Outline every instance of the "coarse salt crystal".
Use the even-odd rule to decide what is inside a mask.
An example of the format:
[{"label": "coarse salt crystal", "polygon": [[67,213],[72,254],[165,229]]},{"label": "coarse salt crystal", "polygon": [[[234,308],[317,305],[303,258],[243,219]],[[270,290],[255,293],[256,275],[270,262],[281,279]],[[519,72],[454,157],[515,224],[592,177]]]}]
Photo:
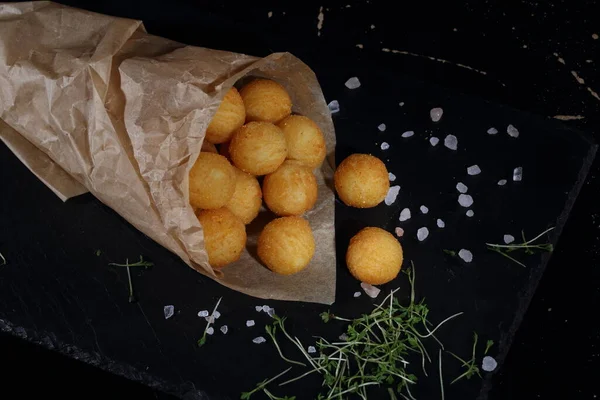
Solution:
[{"label": "coarse salt crystal", "polygon": [[436,222],[438,227],[440,228],[444,228],[445,226],[445,222],[441,219],[438,218]]},{"label": "coarse salt crystal", "polygon": [[458,182],[456,186],[456,189],[461,193],[467,193],[468,189],[468,187],[464,184],[462,182]]},{"label": "coarse salt crystal", "polygon": [[429,231],[427,227],[422,227],[418,229],[417,234],[417,238],[419,241],[423,241],[428,237],[429,233]]},{"label": "coarse salt crystal", "polygon": [[247,320],[246,322],[246,326],[249,327],[255,326],[255,321],[253,320]]},{"label": "coarse salt crystal", "polygon": [[227,334],[228,332],[228,326],[226,325],[222,325],[224,326],[221,326],[220,330],[223,334]]},{"label": "coarse salt crystal", "polygon": [[362,282],[361,282],[360,286],[367,295],[372,298],[376,298],[379,294],[381,290],[378,288],[369,284]]},{"label": "coarse salt crystal", "polygon": [[491,372],[494,371],[497,367],[497,362],[494,358],[489,356],[485,356],[482,361],[482,369],[487,372]]},{"label": "coarse salt crystal", "polygon": [[344,341],[346,341],[348,338],[348,336],[344,333],[339,336],[339,340]]},{"label": "coarse salt crystal", "polygon": [[472,196],[471,196],[467,194],[460,194],[458,200],[459,204],[464,207],[470,207],[473,203],[474,202]]},{"label": "coarse salt crystal", "polygon": [[361,84],[358,78],[356,77],[352,77],[346,81],[345,86],[350,89],[355,89],[361,86]]},{"label": "coarse salt crystal", "polygon": [[174,306],[172,305],[166,305],[168,306],[164,306],[164,315],[165,319],[167,319],[171,318],[174,314]]},{"label": "coarse salt crystal", "polygon": [[481,173],[481,170],[479,166],[477,165],[473,165],[469,167],[468,166],[467,171],[468,175],[475,176],[473,175],[477,175]]},{"label": "coarse salt crystal", "polygon": [[396,176],[393,173],[389,172],[388,175],[389,181],[393,182],[394,181],[396,180]]},{"label": "coarse salt crystal", "polygon": [[515,237],[509,234],[505,234],[503,237],[504,243],[507,244],[513,243],[515,241]]},{"label": "coarse salt crystal", "polygon": [[499,132],[498,131],[496,128],[492,127],[487,130],[487,133],[491,135],[495,135]]},{"label": "coarse salt crystal", "polygon": [[209,311],[205,310],[203,310],[197,313],[198,317],[208,317],[209,315]]},{"label": "coarse salt crystal", "polygon": [[215,310],[213,314],[213,316],[215,319],[219,319],[221,315],[221,313],[219,311]]},{"label": "coarse salt crystal", "polygon": [[429,141],[431,145],[432,146],[436,146],[439,142],[439,138],[435,137],[431,137],[429,140]]},{"label": "coarse salt crystal", "polygon": [[457,150],[458,140],[455,135],[447,135],[444,140],[444,146],[452,150]]},{"label": "coarse salt crystal", "polygon": [[269,308],[268,312],[267,310],[267,315],[271,317],[272,318],[274,318],[275,314],[275,309],[273,308]]},{"label": "coarse salt crystal", "polygon": [[399,104],[401,107],[404,106],[405,103],[404,102],[400,102]]},{"label": "coarse salt crystal", "polygon": [[396,201],[400,188],[400,186],[396,185],[395,186],[391,186],[384,200],[386,205],[388,205],[388,206],[392,204]]},{"label": "coarse salt crystal", "polygon": [[403,222],[411,218],[411,213],[409,208],[404,208],[401,212],[399,217],[399,221],[402,222]]},{"label": "coarse salt crystal", "polygon": [[469,209],[468,211],[467,209],[466,216],[469,217],[473,217],[474,215],[474,211]]},{"label": "coarse salt crystal", "polygon": [[443,114],[443,109],[441,108],[434,108],[430,110],[430,116],[432,121],[434,122],[438,122],[441,118]]},{"label": "coarse salt crystal", "polygon": [[517,128],[515,128],[511,123],[509,126],[508,124],[507,131],[508,135],[515,138],[519,137],[519,132]]},{"label": "coarse salt crystal", "polygon": [[513,170],[513,181],[521,181],[522,179],[522,173],[523,175],[522,167],[518,167]]},{"label": "coarse salt crystal", "polygon": [[396,227],[395,229],[395,233],[397,236],[398,237],[402,237],[404,234],[404,230],[400,227]]},{"label": "coarse salt crystal", "polygon": [[404,138],[408,138],[413,136],[414,135],[414,131],[407,131],[401,134],[403,135],[400,135]]},{"label": "coarse salt crystal", "polygon": [[313,346],[308,346],[307,351],[310,354],[316,353],[316,348]]},{"label": "coarse salt crystal", "polygon": [[336,100],[332,100],[328,105],[328,107],[330,111],[331,114],[336,113],[340,111],[340,109],[339,102]]},{"label": "coarse salt crystal", "polygon": [[426,214],[428,213],[429,209],[425,205],[421,205],[420,208],[421,213]]},{"label": "coarse salt crystal", "polygon": [[214,329],[212,326],[210,327],[206,330],[206,332],[208,335],[213,335],[214,333]]},{"label": "coarse salt crystal", "polygon": [[260,336],[258,337],[257,337],[252,340],[253,342],[253,343],[257,344],[261,344],[266,342],[266,339],[264,337]]},{"label": "coarse salt crystal", "polygon": [[211,323],[211,324],[215,322],[215,320],[214,316],[211,316],[203,318],[209,323]]},{"label": "coarse salt crystal", "polygon": [[497,184],[500,186],[502,186],[506,185],[507,181],[506,179],[503,179],[499,180]]},{"label": "coarse salt crystal", "polygon": [[263,310],[262,306],[255,306],[255,308],[257,312],[261,312]]},{"label": "coarse salt crystal", "polygon": [[358,291],[356,292],[352,295],[356,298],[360,297],[362,293]]},{"label": "coarse salt crystal", "polygon": [[386,150],[390,148],[390,145],[386,142],[381,143],[381,146],[380,146],[382,150]]},{"label": "coarse salt crystal", "polygon": [[465,249],[461,249],[458,253],[458,256],[464,261],[468,263],[469,263],[473,260],[473,256],[471,252],[470,251]]},{"label": "coarse salt crystal", "polygon": [[262,311],[264,312],[268,312],[270,308],[268,305],[263,305],[262,307]]},{"label": "coarse salt crystal", "polygon": [[382,124],[378,125],[378,130],[382,132],[384,132],[386,130],[386,126],[383,122]]}]

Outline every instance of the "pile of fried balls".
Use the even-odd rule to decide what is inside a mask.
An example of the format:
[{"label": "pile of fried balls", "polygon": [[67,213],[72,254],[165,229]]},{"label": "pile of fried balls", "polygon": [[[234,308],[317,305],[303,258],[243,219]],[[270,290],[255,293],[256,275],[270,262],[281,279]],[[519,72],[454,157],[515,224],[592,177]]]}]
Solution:
[{"label": "pile of fried balls", "polygon": [[[256,218],[263,203],[278,217],[267,224],[259,235],[257,252],[262,263],[272,271],[284,275],[294,274],[304,269],[310,262],[315,252],[315,240],[308,221],[301,216],[314,207],[317,200],[318,185],[313,170],[320,167],[326,155],[326,144],[322,132],[315,122],[303,115],[292,115],[292,101],[284,87],[275,81],[264,79],[255,79],[238,90],[234,87],[227,92],[207,129],[201,152],[189,173],[189,198],[204,232],[205,246],[211,267],[219,269],[239,259],[246,244],[246,226]],[[346,258],[350,272],[360,281],[372,284],[381,284],[392,280],[399,273],[403,258],[402,249],[396,238],[383,229],[370,227],[362,230],[351,239]],[[374,207],[383,201],[389,189],[388,171],[382,161],[368,154],[353,154],[344,160],[336,170],[334,178],[336,191],[346,205],[361,208]],[[258,177],[263,177],[261,186]]]}]

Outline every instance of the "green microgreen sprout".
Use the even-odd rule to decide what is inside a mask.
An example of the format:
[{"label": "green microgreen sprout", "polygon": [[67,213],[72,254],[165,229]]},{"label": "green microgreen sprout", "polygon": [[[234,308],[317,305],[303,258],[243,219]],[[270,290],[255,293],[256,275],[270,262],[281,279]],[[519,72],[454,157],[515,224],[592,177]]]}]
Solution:
[{"label": "green microgreen sprout", "polygon": [[95,254],[96,256],[100,256],[102,254],[101,250],[97,249],[95,252]]},{"label": "green microgreen sprout", "polygon": [[490,339],[490,340],[487,341],[486,346],[484,353],[484,355],[488,355],[487,354],[490,349],[494,344],[494,341]]},{"label": "green microgreen sprout", "polygon": [[464,378],[469,379],[473,376],[478,375],[481,379],[481,376],[479,368],[476,364],[476,350],[478,339],[478,334],[474,331],[474,341],[472,351],[472,356],[470,360],[466,361],[452,352],[447,352],[463,364],[461,365],[467,369],[467,370],[462,374],[452,381],[451,384],[453,384]]},{"label": "green microgreen sprout", "polygon": [[447,249],[443,249],[442,251],[446,254],[450,255],[452,257],[457,257],[457,255],[456,251],[451,250]]},{"label": "green microgreen sprout", "polygon": [[522,232],[523,243],[507,244],[496,244],[486,243],[488,249],[496,252],[516,263],[526,268],[526,265],[508,254],[515,251],[522,251],[528,255],[533,255],[536,251],[545,252],[553,252],[553,245],[549,243],[532,244],[536,241],[555,228],[551,227],[538,235],[532,239],[527,240],[523,231]]},{"label": "green microgreen sprout", "polygon": [[0,262],[0,266],[6,265],[7,264],[7,260],[5,258],[2,253],[0,253],[0,257],[1,261]]},{"label": "green microgreen sprout", "polygon": [[133,303],[137,300],[134,293],[132,281],[131,276],[130,267],[142,267],[146,269],[154,265],[152,262],[144,261],[143,256],[140,255],[140,260],[137,262],[130,265],[127,258],[125,264],[110,263],[107,265],[123,267],[126,267],[127,271],[128,278],[129,292],[129,300],[128,298],[129,303]]},{"label": "green microgreen sprout", "polygon": [[[250,399],[251,395],[257,392],[265,390],[267,385],[272,382],[284,375],[292,369],[290,366],[289,368],[272,378],[261,382],[257,384],[256,388],[249,392],[243,392],[241,395],[241,400],[245,400]],[[269,392],[264,393],[272,399],[280,399],[276,397],[270,397],[273,395]],[[292,400],[296,398],[294,397],[288,398],[286,397],[282,399]]]},{"label": "green microgreen sprout", "polygon": [[213,310],[213,311],[207,320],[207,324],[204,330],[202,337],[197,341],[198,347],[202,347],[206,342],[207,336],[207,332],[209,328],[214,322],[214,316],[222,299],[222,296],[217,302]]},{"label": "green microgreen sprout", "polygon": [[445,399],[444,390],[443,378],[442,367],[442,349],[439,349],[439,353],[438,357],[439,363],[439,374],[441,393],[441,400],[443,400]]}]

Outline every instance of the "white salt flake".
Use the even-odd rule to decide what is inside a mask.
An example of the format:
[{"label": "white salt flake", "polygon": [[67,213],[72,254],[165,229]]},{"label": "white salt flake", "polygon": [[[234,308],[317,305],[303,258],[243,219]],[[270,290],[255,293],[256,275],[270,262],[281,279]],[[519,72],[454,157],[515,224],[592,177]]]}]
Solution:
[{"label": "white salt flake", "polygon": [[436,222],[438,227],[440,228],[444,228],[445,226],[445,222],[441,219],[438,218]]},{"label": "white salt flake", "polygon": [[469,209],[468,211],[467,209],[466,216],[469,217],[473,217],[474,215],[474,211]]},{"label": "white salt flake", "polygon": [[275,314],[275,309],[273,308],[269,308],[268,312],[267,310],[267,315],[271,317],[272,318],[274,318]]},{"label": "white salt flake", "polygon": [[519,132],[517,128],[515,128],[511,123],[509,126],[508,124],[507,131],[508,135],[515,138],[519,137]]},{"label": "white salt flake", "polygon": [[491,372],[495,370],[497,367],[497,362],[494,358],[489,356],[485,356],[482,361],[482,369],[487,372]]},{"label": "white salt flake", "polygon": [[313,346],[308,346],[307,351],[310,354],[316,353],[316,348]]},{"label": "white salt flake", "polygon": [[363,290],[368,296],[372,298],[376,298],[378,296],[381,291],[380,289],[376,287],[366,283],[362,282],[360,285]]},{"label": "white salt flake", "polygon": [[382,132],[384,132],[386,130],[386,126],[383,122],[382,124],[378,125],[378,130]]},{"label": "white salt flake", "polygon": [[400,102],[399,105],[399,106],[403,107],[405,103],[404,102]]},{"label": "white salt flake", "polygon": [[472,196],[471,196],[467,194],[460,194],[458,200],[459,204],[462,206],[467,208],[471,206],[473,203],[474,202]]},{"label": "white salt flake", "polygon": [[435,122],[439,122],[442,117],[443,113],[443,109],[441,108],[434,108],[430,110],[430,116],[432,121]]},{"label": "white salt flake", "polygon": [[435,137],[431,137],[429,140],[429,141],[431,145],[432,146],[436,146],[439,142],[439,138]]},{"label": "white salt flake", "polygon": [[268,312],[270,309],[271,308],[267,305],[263,305],[262,307],[262,311],[264,312]]},{"label": "white salt flake", "polygon": [[208,327],[208,330],[207,328],[206,332],[208,335],[213,335],[214,333],[214,329],[211,325],[211,327]]},{"label": "white salt flake", "polygon": [[402,237],[404,234],[404,230],[400,227],[396,227],[395,229],[395,233],[397,236],[398,237]]},{"label": "white salt flake", "polygon": [[356,89],[362,85],[357,77],[352,77],[346,81],[345,86],[349,89]]},{"label": "white salt flake", "polygon": [[401,212],[399,217],[399,221],[402,222],[403,222],[410,219],[411,217],[411,213],[409,208],[404,208]]},{"label": "white salt flake", "polygon": [[444,146],[452,150],[457,150],[458,140],[455,135],[447,135],[444,140]]},{"label": "white salt flake", "polygon": [[499,132],[498,131],[496,128],[492,127],[487,130],[488,135],[489,134],[491,135],[495,135]]},{"label": "white salt flake", "polygon": [[209,316],[204,318],[206,322],[211,323],[211,324],[215,322],[215,320],[214,316]]},{"label": "white salt flake", "polygon": [[515,241],[515,237],[509,234],[505,234],[503,237],[504,243],[507,244],[513,243]]},{"label": "white salt flake", "polygon": [[390,148],[390,146],[387,142],[383,142],[380,147],[381,147],[382,150],[386,150]]},{"label": "white salt flake", "polygon": [[507,181],[506,179],[502,179],[498,181],[497,185],[502,186],[506,185]]},{"label": "white salt flake", "polygon": [[468,263],[472,262],[473,258],[471,251],[465,249],[461,249],[458,253],[458,256],[464,261]]},{"label": "white salt flake", "polygon": [[468,166],[467,171],[468,175],[474,176],[480,174],[481,172],[481,170],[479,166],[477,165],[473,165],[469,167]]},{"label": "white salt flake", "polygon": [[428,237],[429,233],[429,231],[427,227],[422,227],[418,229],[417,234],[417,238],[419,241],[423,241]]},{"label": "white salt flake", "polygon": [[362,293],[358,291],[356,292],[352,295],[356,298],[360,297]]},{"label": "white salt flake", "polygon": [[389,172],[388,175],[389,181],[393,182],[394,181],[396,180],[396,176],[393,173]]},{"label": "white salt flake", "polygon": [[464,184],[462,182],[458,182],[456,186],[456,189],[461,193],[467,193],[468,189],[468,187]]},{"label": "white salt flake", "polygon": [[401,134],[403,135],[400,135],[404,138],[408,138],[413,136],[414,135],[414,131],[407,131]]},{"label": "white salt flake", "polygon": [[421,213],[426,214],[428,213],[429,209],[425,205],[421,205],[420,208]]},{"label": "white salt flake", "polygon": [[215,310],[213,314],[213,316],[215,319],[219,319],[221,315],[221,313],[219,311]]},{"label": "white salt flake", "polygon": [[336,100],[332,100],[328,105],[328,107],[330,111],[331,114],[336,113],[340,111],[340,106],[338,101]]},{"label": "white salt flake", "polygon": [[273,12],[271,11],[269,11],[268,14],[268,18],[271,18],[273,16]]},{"label": "white salt flake", "polygon": [[164,315],[165,319],[167,319],[171,318],[174,314],[174,306],[172,305],[166,305],[168,306],[164,306]]},{"label": "white salt flake", "polygon": [[227,334],[228,332],[228,326],[226,325],[222,325],[224,326],[221,326],[220,330],[223,334]]},{"label": "white salt flake", "polygon": [[389,206],[389,205],[393,204],[396,201],[400,188],[399,184],[394,186],[391,186],[384,200],[385,204]]},{"label": "white salt flake", "polygon": [[255,306],[255,309],[257,312],[261,312],[263,310],[262,306]]},{"label": "white salt flake", "polygon": [[344,333],[339,336],[339,340],[344,341],[346,341],[348,338],[348,336]]},{"label": "white salt flake", "polygon": [[249,327],[255,326],[255,321],[253,320],[247,320],[246,322],[246,326]]},{"label": "white salt flake", "polygon": [[522,181],[522,173],[523,175],[522,167],[518,167],[513,170],[513,181]]},{"label": "white salt flake", "polygon": [[197,313],[198,317],[208,317],[209,315],[209,311],[205,310],[203,310]]},{"label": "white salt flake", "polygon": [[260,336],[258,337],[257,337],[252,340],[253,342],[253,343],[257,344],[261,344],[266,342],[266,339],[264,337]]}]

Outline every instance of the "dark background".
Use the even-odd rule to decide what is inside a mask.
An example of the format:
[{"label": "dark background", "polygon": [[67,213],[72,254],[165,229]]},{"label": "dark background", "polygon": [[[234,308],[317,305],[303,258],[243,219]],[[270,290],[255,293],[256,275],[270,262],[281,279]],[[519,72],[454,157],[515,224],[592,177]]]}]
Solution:
[{"label": "dark background", "polygon": [[[276,3],[235,5],[231,2],[172,1],[67,3],[99,12],[143,20],[149,32],[194,45],[218,47],[221,35],[244,35],[244,45],[224,49],[264,56],[264,49],[283,51],[291,49],[309,65],[319,63],[320,54],[338,54],[345,60],[358,57],[376,65],[384,64],[402,74],[545,116],[578,115],[585,118],[565,123],[590,132],[598,140],[597,128],[600,121],[600,102],[590,91],[600,91],[597,66],[600,61],[600,41],[591,35],[600,33],[600,16],[593,1],[547,2],[441,2],[399,3],[394,10],[380,2]],[[596,162],[566,225],[558,245],[514,342],[491,398],[531,399],[546,398],[592,399],[600,395],[596,382],[587,378],[599,375],[600,368],[600,333],[595,322],[600,295],[600,273],[596,267],[600,252],[600,199],[598,193],[598,166]],[[77,387],[93,388],[94,394],[120,398],[133,395],[137,398],[160,396],[149,389],[11,337],[1,336],[0,349],[4,364],[14,366],[2,378],[3,383],[30,394],[53,393],[67,397],[80,397],[83,393]],[[382,48],[402,50],[468,65],[487,74],[419,57],[381,52]],[[317,34],[317,16],[322,5],[325,17],[320,38]],[[586,83],[579,84],[570,71],[575,71]],[[249,36],[256,45],[248,48]],[[361,44],[365,47],[359,52],[355,44]],[[348,71],[341,69],[340,74],[347,76]]]}]

